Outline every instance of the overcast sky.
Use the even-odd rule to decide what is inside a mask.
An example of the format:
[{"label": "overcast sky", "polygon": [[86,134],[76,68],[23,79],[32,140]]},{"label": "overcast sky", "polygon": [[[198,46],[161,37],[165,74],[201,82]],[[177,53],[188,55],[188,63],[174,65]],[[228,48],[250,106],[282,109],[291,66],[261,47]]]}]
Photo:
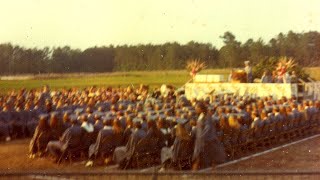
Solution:
[{"label": "overcast sky", "polygon": [[266,42],[281,32],[287,33],[290,29],[296,32],[307,32],[311,30],[320,30],[320,0],[85,0],[0,0],[0,43],[10,42],[14,44],[28,47],[61,46],[69,45],[73,48],[79,48],[83,49],[94,46],[126,44],[151,43],[156,44],[175,41],[183,44],[193,40],[199,42],[210,43],[219,48],[223,42],[219,37],[226,31],[231,31],[239,41],[245,42],[249,38],[257,39],[261,36]]}]

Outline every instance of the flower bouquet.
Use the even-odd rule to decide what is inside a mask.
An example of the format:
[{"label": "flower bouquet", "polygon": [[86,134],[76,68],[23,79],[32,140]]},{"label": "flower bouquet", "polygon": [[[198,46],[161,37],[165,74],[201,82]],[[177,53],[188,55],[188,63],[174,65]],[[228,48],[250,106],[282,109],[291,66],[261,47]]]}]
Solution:
[{"label": "flower bouquet", "polygon": [[201,62],[200,60],[196,59],[197,60],[192,60],[188,61],[186,67],[189,72],[190,70],[190,76],[191,74],[192,78],[194,78],[196,74],[207,67],[205,63],[206,62]]}]

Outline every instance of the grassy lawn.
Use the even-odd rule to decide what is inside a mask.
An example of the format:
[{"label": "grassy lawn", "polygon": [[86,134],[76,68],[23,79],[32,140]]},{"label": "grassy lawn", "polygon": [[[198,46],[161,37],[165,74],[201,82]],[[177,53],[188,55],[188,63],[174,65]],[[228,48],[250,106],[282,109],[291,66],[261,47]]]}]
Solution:
[{"label": "grassy lawn", "polygon": [[[82,88],[95,85],[98,86],[126,86],[131,85],[136,86],[140,84],[145,84],[150,85],[150,88],[159,87],[163,84],[171,84],[177,87],[181,86],[185,83],[190,79],[189,73],[185,70],[180,70],[176,71],[151,71],[129,72],[102,73],[96,74],[65,74],[43,75],[37,75],[34,79],[22,80],[0,80],[0,93],[5,93],[11,90],[25,88],[29,89],[34,88],[38,88],[42,86],[47,84],[53,89],[57,89],[75,87]],[[201,74],[223,74],[227,76],[231,69],[209,69],[201,72]],[[320,80],[320,68],[307,68],[307,72],[315,79]]]},{"label": "grassy lawn", "polygon": [[48,78],[41,78],[26,80],[4,80],[0,81],[0,92],[5,92],[9,90],[15,89],[19,89],[24,87],[28,89],[34,88],[38,88],[42,86],[47,84],[53,89],[67,88],[72,87],[76,87],[81,88],[95,85],[98,86],[126,86],[131,85],[136,86],[140,84],[147,84],[151,86],[151,87],[160,86],[163,84],[172,84],[176,86],[182,85],[187,82],[189,77],[187,72],[182,72],[146,72],[142,72],[138,73],[134,72],[130,72],[128,73],[119,73],[101,74],[95,75],[91,74],[87,75],[82,75],[77,77],[73,75],[69,76],[63,75],[62,77]]}]

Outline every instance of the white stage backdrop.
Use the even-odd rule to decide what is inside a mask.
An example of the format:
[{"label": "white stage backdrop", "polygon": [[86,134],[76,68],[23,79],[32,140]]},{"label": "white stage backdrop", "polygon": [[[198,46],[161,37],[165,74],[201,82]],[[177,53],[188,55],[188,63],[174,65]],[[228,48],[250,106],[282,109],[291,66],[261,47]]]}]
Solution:
[{"label": "white stage backdrop", "polygon": [[214,94],[231,93],[242,96],[246,95],[255,96],[260,96],[260,97],[272,95],[276,98],[279,98],[283,96],[290,97],[293,95],[297,96],[298,93],[297,88],[297,84],[285,84],[265,83],[187,83],[185,87],[185,94],[188,99],[195,98],[199,99],[204,98],[209,94]]}]

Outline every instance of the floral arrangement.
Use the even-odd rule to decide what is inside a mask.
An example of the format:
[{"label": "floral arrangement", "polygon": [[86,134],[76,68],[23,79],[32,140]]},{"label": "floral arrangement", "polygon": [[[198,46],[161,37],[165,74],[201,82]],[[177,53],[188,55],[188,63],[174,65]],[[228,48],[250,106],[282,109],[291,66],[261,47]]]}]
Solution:
[{"label": "floral arrangement", "polygon": [[190,76],[191,74],[192,78],[194,78],[196,74],[207,67],[205,63],[206,62],[202,62],[198,59],[194,60],[191,60],[187,62],[186,68],[189,72],[190,70]]},{"label": "floral arrangement", "polygon": [[296,66],[297,65],[293,59],[292,58],[282,57],[278,60],[278,63],[276,69],[278,77],[282,78],[285,73],[289,70]]}]

